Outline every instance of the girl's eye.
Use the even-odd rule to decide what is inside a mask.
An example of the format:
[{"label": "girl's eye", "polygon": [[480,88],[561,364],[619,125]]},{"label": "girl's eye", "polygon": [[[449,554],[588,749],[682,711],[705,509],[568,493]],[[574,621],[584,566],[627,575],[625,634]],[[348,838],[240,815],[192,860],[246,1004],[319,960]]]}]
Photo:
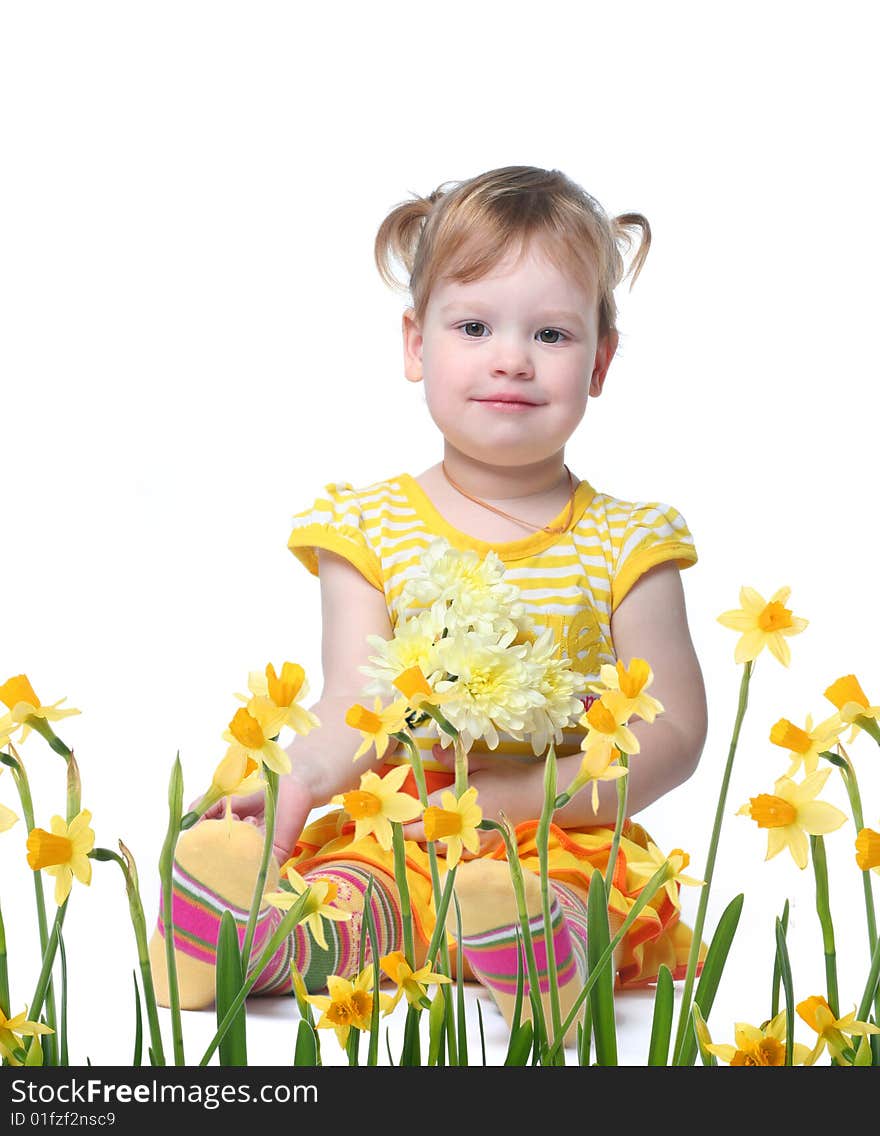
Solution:
[{"label": "girl's eye", "polygon": [[[547,332],[558,337],[567,338],[562,332],[557,329],[546,328],[537,334],[542,335]],[[553,340],[542,340],[542,342],[554,344],[562,341],[558,338]]]},{"label": "girl's eye", "polygon": [[[542,339],[541,342],[550,345],[558,343],[568,337],[558,329],[546,328],[537,333],[542,336],[546,333],[558,337],[555,339]],[[470,338],[480,338],[485,337],[478,332],[472,335],[470,329],[485,329],[486,325],[481,321],[470,321],[460,326]]]}]

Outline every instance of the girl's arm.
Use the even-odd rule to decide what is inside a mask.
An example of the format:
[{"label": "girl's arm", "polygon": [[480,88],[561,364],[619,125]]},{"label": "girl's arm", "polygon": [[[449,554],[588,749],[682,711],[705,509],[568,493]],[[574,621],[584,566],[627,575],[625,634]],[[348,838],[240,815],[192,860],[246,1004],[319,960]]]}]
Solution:
[{"label": "girl's arm", "polygon": [[[322,614],[322,656],[323,688],[319,700],[309,707],[322,724],[306,735],[296,737],[286,750],[291,760],[291,772],[280,779],[274,849],[280,863],[290,855],[312,809],[328,803],[333,795],[358,787],[362,772],[377,768],[399,745],[393,740],[379,762],[373,748],[355,762],[352,757],[361,744],[361,734],[344,722],[345,711],[356,702],[366,703],[362,691],[367,679],[357,668],[367,662],[372,650],[366,639],[372,633],[390,639],[392,632],[384,595],[369,583],[351,563],[334,553],[322,549],[318,551]],[[263,824],[264,795],[260,793],[232,799],[235,816]],[[222,815],[226,805],[222,801],[205,815]]]}]

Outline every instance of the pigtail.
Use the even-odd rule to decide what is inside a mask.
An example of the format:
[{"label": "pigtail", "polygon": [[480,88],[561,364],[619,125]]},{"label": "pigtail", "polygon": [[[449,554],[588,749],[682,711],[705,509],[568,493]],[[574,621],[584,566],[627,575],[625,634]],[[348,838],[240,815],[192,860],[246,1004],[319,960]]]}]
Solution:
[{"label": "pigtail", "polygon": [[433,209],[435,203],[442,195],[442,187],[426,197],[414,194],[412,199],[402,202],[392,209],[380,226],[374,243],[374,257],[380,276],[387,285],[398,290],[406,290],[409,285],[398,280],[391,268],[391,262],[394,258],[405,267],[408,278],[412,277],[418,248],[426,221]]},{"label": "pigtail", "polygon": [[626,273],[622,272],[615,285],[631,273],[630,290],[634,284],[646,259],[651,243],[651,230],[650,225],[646,217],[638,213],[629,213],[619,215],[612,220],[613,233],[616,246],[622,244],[628,253],[633,247],[633,231],[640,230],[639,245]]}]

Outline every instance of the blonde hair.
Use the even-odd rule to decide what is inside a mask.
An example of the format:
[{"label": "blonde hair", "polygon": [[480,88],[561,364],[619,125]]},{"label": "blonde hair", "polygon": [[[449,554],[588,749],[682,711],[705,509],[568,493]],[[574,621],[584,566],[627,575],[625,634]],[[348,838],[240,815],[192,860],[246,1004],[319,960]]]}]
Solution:
[{"label": "blonde hair", "polygon": [[445,182],[425,198],[416,194],[390,211],[377,232],[374,253],[380,275],[392,288],[405,288],[390,270],[392,256],[401,262],[409,274],[409,286],[416,322],[423,324],[430,293],[441,276],[466,284],[487,274],[519,241],[523,253],[533,236],[541,238],[554,265],[591,291],[595,272],[598,276],[599,337],[616,330],[617,308],[613,292],[625,275],[622,249],[631,250],[633,230],[640,230],[640,240],[628,272],[635,283],[651,245],[651,231],[647,219],[639,213],[628,213],[610,218],[592,196],[561,172],[528,166],[509,166],[489,171],[462,182]]}]

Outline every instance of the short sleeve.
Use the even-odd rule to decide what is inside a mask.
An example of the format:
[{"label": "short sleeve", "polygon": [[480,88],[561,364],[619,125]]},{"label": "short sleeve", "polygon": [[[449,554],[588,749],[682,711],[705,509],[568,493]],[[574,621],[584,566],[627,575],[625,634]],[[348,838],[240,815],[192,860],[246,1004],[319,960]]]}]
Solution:
[{"label": "short sleeve", "polygon": [[634,583],[648,570],[661,563],[674,559],[681,570],[697,562],[697,555],[692,535],[682,515],[673,507],[659,502],[639,503],[634,504],[623,532],[616,562],[617,566],[612,584],[612,612],[617,608]]},{"label": "short sleeve", "polygon": [[314,576],[319,575],[317,549],[326,549],[341,556],[353,564],[370,583],[380,591],[384,591],[380,561],[367,538],[361,509],[355,492],[349,483],[327,483],[324,494],[318,497],[310,508],[294,515],[293,526],[287,546]]}]

